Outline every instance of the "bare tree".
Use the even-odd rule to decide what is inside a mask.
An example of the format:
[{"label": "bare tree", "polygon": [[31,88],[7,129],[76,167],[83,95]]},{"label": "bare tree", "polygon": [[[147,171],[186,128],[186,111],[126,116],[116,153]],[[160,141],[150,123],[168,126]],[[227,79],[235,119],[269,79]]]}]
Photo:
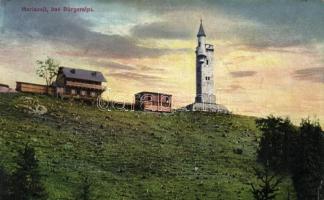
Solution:
[{"label": "bare tree", "polygon": [[59,64],[52,58],[49,57],[44,61],[37,60],[36,62],[38,66],[37,71],[36,69],[36,74],[40,77],[46,80],[47,90],[52,83],[53,83],[54,79],[58,72],[59,66]]}]

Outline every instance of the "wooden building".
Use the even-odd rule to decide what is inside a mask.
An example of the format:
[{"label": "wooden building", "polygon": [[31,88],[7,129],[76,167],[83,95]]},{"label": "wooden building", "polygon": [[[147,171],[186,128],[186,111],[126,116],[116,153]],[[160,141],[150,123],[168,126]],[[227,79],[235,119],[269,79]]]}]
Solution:
[{"label": "wooden building", "polygon": [[46,85],[37,84],[24,82],[16,82],[16,91],[21,92],[37,94],[54,94],[55,88],[54,88],[51,86],[47,87]]},{"label": "wooden building", "polygon": [[171,112],[172,110],[172,95],[153,92],[142,92],[135,94],[135,109],[138,110],[148,111],[159,112]]},{"label": "wooden building", "polygon": [[70,98],[74,98],[86,100],[93,100],[100,96],[105,89],[102,82],[106,82],[106,80],[101,72],[70,68],[64,67],[60,67],[58,73],[56,80],[53,86],[56,88],[56,95],[65,98],[65,97]]}]

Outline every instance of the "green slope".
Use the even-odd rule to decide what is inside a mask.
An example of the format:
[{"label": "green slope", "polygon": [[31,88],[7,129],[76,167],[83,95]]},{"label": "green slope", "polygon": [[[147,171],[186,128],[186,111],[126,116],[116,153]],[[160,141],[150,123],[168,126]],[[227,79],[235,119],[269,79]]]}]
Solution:
[{"label": "green slope", "polygon": [[[0,162],[9,172],[15,169],[14,158],[16,151],[27,143],[35,148],[40,162],[43,179],[51,199],[72,199],[78,191],[82,176],[88,175],[93,183],[93,199],[225,199],[252,199],[249,183],[255,180],[252,168],[256,166],[255,157],[258,131],[252,117],[206,113],[180,112],[170,114],[120,111],[103,112],[92,106],[69,102],[42,96],[36,96],[17,94],[0,94]],[[48,109],[47,113],[42,115],[30,113],[23,108],[27,104],[26,96],[30,97]],[[282,184],[279,199],[283,199],[288,183]],[[235,153],[235,149],[243,149],[243,154]]]}]

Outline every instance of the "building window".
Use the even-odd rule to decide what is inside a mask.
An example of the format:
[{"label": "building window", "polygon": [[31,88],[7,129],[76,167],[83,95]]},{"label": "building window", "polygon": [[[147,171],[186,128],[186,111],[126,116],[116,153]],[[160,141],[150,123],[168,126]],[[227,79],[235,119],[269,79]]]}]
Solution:
[{"label": "building window", "polygon": [[90,93],[91,97],[95,97],[97,95],[96,92],[91,91],[93,92]]},{"label": "building window", "polygon": [[83,96],[87,95],[86,94],[86,91],[82,90],[81,90],[80,94]]},{"label": "building window", "polygon": [[206,62],[207,66],[209,63],[209,61],[207,59]]},{"label": "building window", "polygon": [[149,95],[147,98],[148,101],[151,101],[152,99],[151,95],[150,97]]},{"label": "building window", "polygon": [[207,76],[206,75],[205,80],[210,80],[210,78],[211,77]]},{"label": "building window", "polygon": [[71,89],[71,94],[74,95],[76,94],[76,90],[75,89]]}]

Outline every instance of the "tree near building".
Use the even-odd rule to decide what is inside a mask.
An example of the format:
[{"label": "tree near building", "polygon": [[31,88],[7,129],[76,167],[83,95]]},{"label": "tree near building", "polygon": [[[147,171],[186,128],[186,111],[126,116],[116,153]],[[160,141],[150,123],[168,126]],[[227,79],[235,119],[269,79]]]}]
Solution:
[{"label": "tree near building", "polygon": [[48,87],[53,83],[54,79],[58,73],[59,65],[53,58],[48,57],[45,61],[37,60],[36,62],[38,66],[36,72],[37,75],[42,78],[45,79],[47,87]]}]

